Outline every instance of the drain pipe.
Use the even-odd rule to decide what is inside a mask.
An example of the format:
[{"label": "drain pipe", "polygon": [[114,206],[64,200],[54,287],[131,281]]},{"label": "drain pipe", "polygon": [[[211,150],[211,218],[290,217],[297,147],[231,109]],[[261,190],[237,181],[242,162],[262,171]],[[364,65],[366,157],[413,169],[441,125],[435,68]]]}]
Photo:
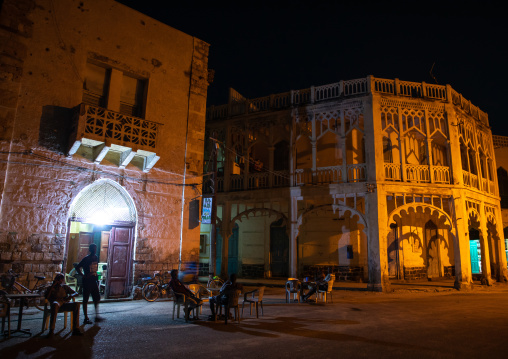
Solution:
[{"label": "drain pipe", "polygon": [[188,104],[186,124],[185,147],[184,158],[184,162],[183,181],[182,186],[181,209],[180,239],[179,257],[178,270],[181,271],[182,261],[183,232],[184,211],[185,205],[185,198],[186,176],[187,163],[186,161],[187,157],[188,143],[189,119],[190,113],[190,100],[192,84],[193,63],[195,44],[195,39],[193,36],[192,41],[192,51],[190,72],[189,79]]}]

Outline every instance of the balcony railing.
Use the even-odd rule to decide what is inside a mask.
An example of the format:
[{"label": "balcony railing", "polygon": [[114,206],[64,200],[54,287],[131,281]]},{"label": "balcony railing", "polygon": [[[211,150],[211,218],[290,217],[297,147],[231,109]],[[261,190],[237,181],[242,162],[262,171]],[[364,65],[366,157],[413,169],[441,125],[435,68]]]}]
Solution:
[{"label": "balcony railing", "polygon": [[327,167],[318,167],[316,173],[316,183],[336,183],[343,182],[343,175],[342,171],[344,166],[329,166]]},{"label": "balcony railing", "polygon": [[429,166],[425,165],[417,165],[407,164],[405,165],[406,175],[406,180],[410,182],[425,183],[429,183],[430,181],[430,173]]},{"label": "balcony railing", "polygon": [[445,184],[450,184],[450,168],[447,166],[433,166],[432,169],[433,175],[433,179],[434,183]]},{"label": "balcony railing", "polygon": [[401,181],[401,167],[399,163],[386,163],[384,164],[385,172],[385,176],[386,180],[391,181]]},{"label": "balcony railing", "polygon": [[254,189],[269,188],[269,173],[267,172],[260,172],[262,173],[257,173],[249,174],[248,179],[248,189]]},{"label": "balcony railing", "polygon": [[77,138],[85,138],[98,141],[103,142],[108,146],[114,144],[131,148],[135,150],[155,151],[157,147],[159,130],[162,124],[109,110],[99,107],[86,104],[81,104],[75,129],[73,135]]},{"label": "balcony railing", "polygon": [[285,109],[295,105],[301,105],[320,102],[342,97],[356,96],[374,92],[406,97],[426,98],[434,100],[448,101],[459,107],[464,111],[488,126],[488,115],[482,111],[449,86],[430,84],[423,82],[417,82],[401,81],[397,79],[383,79],[370,76],[365,78],[341,81],[321,86],[313,86],[307,89],[293,90],[288,92],[252,99],[247,99],[236,97],[228,104],[219,106],[212,106],[207,109],[207,119],[212,120],[249,113],[265,111]]}]

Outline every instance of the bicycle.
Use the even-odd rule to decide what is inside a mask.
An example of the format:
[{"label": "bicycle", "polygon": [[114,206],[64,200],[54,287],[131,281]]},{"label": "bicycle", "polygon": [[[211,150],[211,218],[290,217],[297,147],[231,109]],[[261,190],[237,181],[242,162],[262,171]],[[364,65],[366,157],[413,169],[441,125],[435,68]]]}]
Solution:
[{"label": "bicycle", "polygon": [[15,280],[21,275],[14,273],[10,268],[7,274],[3,274],[0,279],[3,289],[9,294],[18,294],[16,293],[25,294],[39,294],[41,298],[33,298],[29,300],[28,299],[27,308],[31,302],[34,307],[41,311],[45,310],[44,309],[44,299],[43,297],[45,292],[48,287],[49,283],[45,283],[39,284],[40,281],[44,281],[46,278],[43,276],[34,276],[37,280],[31,290]]},{"label": "bicycle", "polygon": [[223,286],[224,282],[220,277],[216,276],[209,275],[209,279],[207,283],[207,287],[210,288],[220,288]]},{"label": "bicycle", "polygon": [[142,295],[145,300],[150,302],[154,302],[156,300],[161,296],[167,295],[169,288],[169,282],[164,283],[164,275],[159,272],[155,272],[153,277],[146,277],[141,279],[146,282],[142,288]]}]

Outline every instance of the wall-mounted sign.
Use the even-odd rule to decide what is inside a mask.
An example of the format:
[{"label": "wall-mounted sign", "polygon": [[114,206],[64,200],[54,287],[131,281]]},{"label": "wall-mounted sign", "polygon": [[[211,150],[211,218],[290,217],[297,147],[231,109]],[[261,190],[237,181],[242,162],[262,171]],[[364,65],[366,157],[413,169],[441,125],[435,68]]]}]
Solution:
[{"label": "wall-mounted sign", "polygon": [[212,211],[213,199],[210,197],[204,197],[203,200],[202,216],[201,223],[204,224],[211,224],[211,217]]}]

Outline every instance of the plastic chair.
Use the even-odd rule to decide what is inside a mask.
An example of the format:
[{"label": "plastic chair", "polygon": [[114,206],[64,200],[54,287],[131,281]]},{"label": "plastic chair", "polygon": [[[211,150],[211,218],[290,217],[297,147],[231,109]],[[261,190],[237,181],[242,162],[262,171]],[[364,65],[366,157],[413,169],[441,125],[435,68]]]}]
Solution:
[{"label": "plastic chair", "polygon": [[[241,290],[237,290],[233,292],[231,292],[228,296],[228,301],[225,303],[217,303],[217,307],[216,312],[218,315],[222,314],[222,307],[226,308],[225,309],[225,315],[224,313],[225,320],[225,324],[227,325],[230,309],[233,308],[234,310],[235,316],[235,320],[237,320],[239,324],[240,322],[240,318],[239,305],[238,301],[241,294]],[[217,321],[217,315],[214,320]]]},{"label": "plastic chair", "polygon": [[[203,286],[199,284],[192,284],[188,285],[189,290],[198,298],[203,302],[209,302],[209,296],[207,297],[203,297],[203,293],[209,293],[209,291]],[[199,305],[199,314],[202,314],[202,305]]]},{"label": "plastic chair", "polygon": [[333,298],[332,294],[333,286],[335,279],[335,275],[331,275],[331,279],[327,282],[328,286],[326,290],[320,290],[318,286],[318,288],[316,292],[318,301],[319,300],[320,295],[323,302],[327,303],[327,296],[329,293],[331,300],[332,304],[333,302]]},{"label": "plastic chair", "polygon": [[65,283],[69,286],[74,286],[76,291],[78,290],[78,288],[77,279],[73,276],[69,275],[71,274],[66,273],[65,276]]},{"label": "plastic chair", "polygon": [[[242,305],[242,317],[243,315],[243,311],[245,303],[249,303],[250,311],[250,315],[252,315],[252,306],[255,305],[256,311],[256,318],[258,318],[258,309],[259,305],[261,306],[262,314],[263,315],[264,315],[263,308],[263,296],[265,288],[264,286],[263,286],[251,291],[244,293],[244,299]],[[256,295],[257,292],[257,297]]]},{"label": "plastic chair", "polygon": [[11,327],[10,312],[11,304],[7,297],[4,295],[7,294],[3,291],[0,291],[0,306],[1,304],[0,316],[2,319],[2,324],[1,331],[2,329],[2,334],[5,335],[5,322],[7,318],[8,328],[8,338],[10,338],[11,332]]},{"label": "plastic chair", "polygon": [[[42,329],[43,332],[48,329],[49,325],[49,321],[51,312],[51,308],[50,303],[46,299],[43,312],[43,316]],[[62,308],[60,308],[58,312],[59,313],[64,313],[64,329],[68,328],[67,327],[67,321],[68,313],[71,313],[71,319],[70,317],[71,325],[71,330],[75,329],[73,325],[73,311],[71,310],[62,310]],[[79,322],[79,317],[80,307],[81,303],[77,303],[78,309],[77,307],[78,318],[77,322]],[[73,296],[72,301],[75,302],[75,298]]]},{"label": "plastic chair", "polygon": [[297,279],[292,279],[292,278],[287,281],[285,286],[286,292],[286,303],[289,303],[290,301],[291,294],[293,294],[293,300],[298,300],[296,301],[300,302],[300,300],[301,282]]},{"label": "plastic chair", "polygon": [[[180,309],[183,304],[184,307],[184,317],[186,322],[190,319],[188,317],[185,313],[187,313],[189,306],[189,300],[185,294],[180,293],[176,293],[172,290],[171,289],[171,293],[174,299],[173,302],[173,311],[172,318],[174,321],[175,317],[175,309],[177,314],[177,318],[180,318]],[[197,307],[194,308],[194,314],[193,312],[194,317],[198,318]]]}]

